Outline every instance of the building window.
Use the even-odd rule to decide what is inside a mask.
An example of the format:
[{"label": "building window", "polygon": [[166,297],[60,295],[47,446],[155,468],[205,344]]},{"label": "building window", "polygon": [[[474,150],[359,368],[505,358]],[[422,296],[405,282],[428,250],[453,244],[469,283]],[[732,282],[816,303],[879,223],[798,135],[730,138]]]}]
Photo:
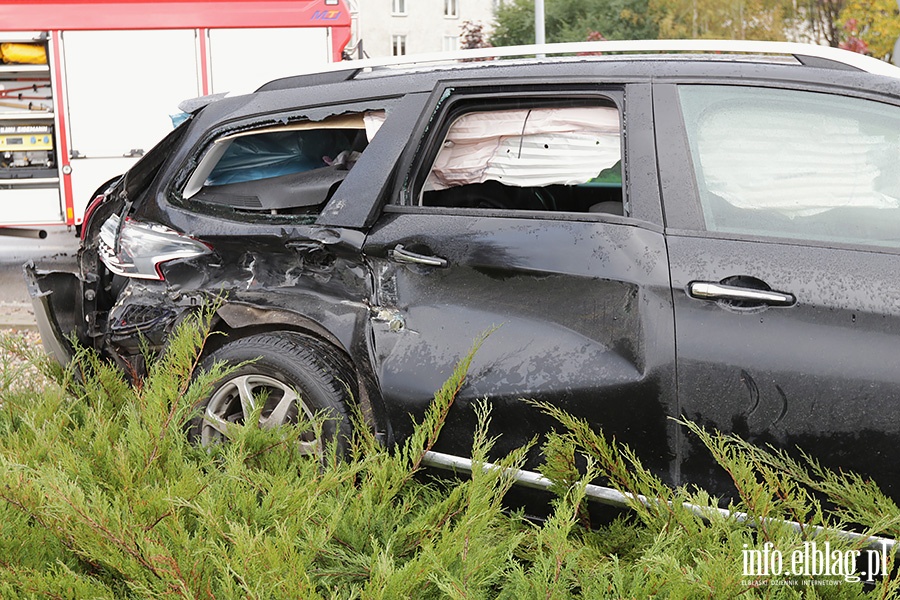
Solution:
[{"label": "building window", "polygon": [[392,56],[403,56],[407,54],[407,49],[406,45],[407,37],[406,35],[392,35]]},{"label": "building window", "polygon": [[407,15],[406,4],[406,0],[392,0],[392,15]]},{"label": "building window", "polygon": [[458,18],[458,0],[444,0],[444,16],[450,18]]},{"label": "building window", "polygon": [[448,52],[456,51],[460,49],[459,36],[445,35],[443,38],[443,51]]}]

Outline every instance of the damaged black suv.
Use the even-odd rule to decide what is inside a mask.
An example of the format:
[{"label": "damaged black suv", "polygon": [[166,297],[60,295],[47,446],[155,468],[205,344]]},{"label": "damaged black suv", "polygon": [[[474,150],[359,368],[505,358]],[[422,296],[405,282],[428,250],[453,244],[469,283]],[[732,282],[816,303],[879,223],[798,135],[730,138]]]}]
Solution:
[{"label": "damaged black suv", "polygon": [[[62,363],[70,359],[69,334],[135,374],[144,371],[143,344],[159,352],[176,324],[199,307],[221,300],[205,361],[258,359],[218,382],[192,432],[205,443],[227,436],[232,423],[241,422],[261,390],[269,393],[261,424],[280,424],[323,409],[340,417],[356,402],[384,444],[402,439],[480,332],[497,327],[478,353],[436,450],[467,457],[473,429],[473,400],[489,397],[501,454],[551,427],[544,415],[519,399],[532,398],[554,403],[635,449],[645,464],[673,484],[691,480],[717,492],[725,482],[704,449],[670,417],[683,417],[763,443],[803,448],[827,464],[873,475],[894,498],[900,496],[900,368],[900,68],[831,48],[785,44],[700,42],[638,44],[615,42],[541,50],[546,56],[522,58],[534,49],[481,50],[436,64],[340,63],[331,71],[273,81],[253,94],[208,102],[92,202],[85,216],[79,273],[26,271],[45,344]],[[346,433],[348,419],[336,419],[327,434]],[[473,61],[493,53],[514,59]]]}]

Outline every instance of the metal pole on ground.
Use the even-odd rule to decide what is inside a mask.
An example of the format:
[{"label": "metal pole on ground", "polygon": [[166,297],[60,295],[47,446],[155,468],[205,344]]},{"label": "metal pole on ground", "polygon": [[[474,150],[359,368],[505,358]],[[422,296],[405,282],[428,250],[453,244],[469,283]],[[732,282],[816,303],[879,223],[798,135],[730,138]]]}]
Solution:
[{"label": "metal pole on ground", "polygon": [[46,230],[30,228],[14,228],[0,227],[0,236],[45,239],[48,235]]}]

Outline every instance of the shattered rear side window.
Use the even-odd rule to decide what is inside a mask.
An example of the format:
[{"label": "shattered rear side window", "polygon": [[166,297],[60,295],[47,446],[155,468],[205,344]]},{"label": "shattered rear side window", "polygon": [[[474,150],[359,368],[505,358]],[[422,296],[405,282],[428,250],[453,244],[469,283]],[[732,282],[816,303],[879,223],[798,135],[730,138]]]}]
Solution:
[{"label": "shattered rear side window", "polygon": [[244,211],[259,211],[274,214],[297,214],[313,212],[329,198],[365,149],[384,119],[382,112],[344,114],[319,121],[305,121],[244,131],[220,137],[207,150],[186,185],[183,194],[184,199]]},{"label": "shattered rear side window", "polygon": [[355,161],[368,144],[377,129],[373,124],[378,121],[379,115],[375,114],[366,119],[366,115],[345,115],[320,122],[307,122],[246,132],[218,139],[215,143],[227,146],[203,185],[211,186],[270,178],[291,173],[297,173],[339,164],[349,165]]}]

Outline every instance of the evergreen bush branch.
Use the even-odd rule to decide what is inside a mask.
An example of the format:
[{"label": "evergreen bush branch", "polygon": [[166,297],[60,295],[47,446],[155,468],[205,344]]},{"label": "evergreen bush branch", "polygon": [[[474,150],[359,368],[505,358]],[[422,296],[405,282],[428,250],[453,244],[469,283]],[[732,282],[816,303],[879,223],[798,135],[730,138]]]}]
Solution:
[{"label": "evergreen bush branch", "polygon": [[[842,583],[839,588],[752,587],[741,583],[741,550],[769,538],[788,553],[818,528],[799,532],[771,521],[757,532],[715,511],[716,503],[702,489],[668,488],[641,464],[637,453],[556,408],[538,404],[567,429],[546,439],[544,474],[554,480],[557,497],[543,522],[526,521],[504,505],[531,444],[496,459],[489,399],[472,403],[476,419],[470,455],[474,469],[470,478],[436,478],[421,469],[423,455],[433,447],[454,400],[463,388],[473,354],[462,359],[409,440],[393,451],[381,446],[357,409],[352,415],[354,431],[347,460],[304,461],[294,446],[306,424],[273,429],[237,427],[233,442],[202,449],[188,445],[182,425],[216,374],[191,374],[202,346],[202,323],[190,323],[179,329],[140,387],[129,385],[117,370],[87,351],[78,350],[79,367],[57,374],[60,385],[10,398],[0,410],[0,597],[197,598],[259,597],[348,598],[558,598],[895,597],[900,583],[891,575],[871,588]],[[795,519],[807,528],[858,522],[872,534],[900,529],[896,507],[868,481],[710,433],[711,451],[726,463],[743,491],[733,507],[758,515]],[[634,510],[607,523],[588,523],[585,510],[586,485],[600,476],[631,499]],[[817,534],[843,547],[860,547],[827,531]],[[701,519],[684,503],[711,510]],[[483,469],[489,459],[500,469]]]},{"label": "evergreen bush branch", "polygon": [[433,402],[427,408],[422,422],[416,425],[413,432],[401,446],[400,454],[406,465],[406,479],[419,470],[424,456],[434,445],[457,395],[465,383],[469,368],[477,352],[496,327],[481,334],[475,341],[469,352],[458,361],[451,375],[439,390],[435,393]]}]

